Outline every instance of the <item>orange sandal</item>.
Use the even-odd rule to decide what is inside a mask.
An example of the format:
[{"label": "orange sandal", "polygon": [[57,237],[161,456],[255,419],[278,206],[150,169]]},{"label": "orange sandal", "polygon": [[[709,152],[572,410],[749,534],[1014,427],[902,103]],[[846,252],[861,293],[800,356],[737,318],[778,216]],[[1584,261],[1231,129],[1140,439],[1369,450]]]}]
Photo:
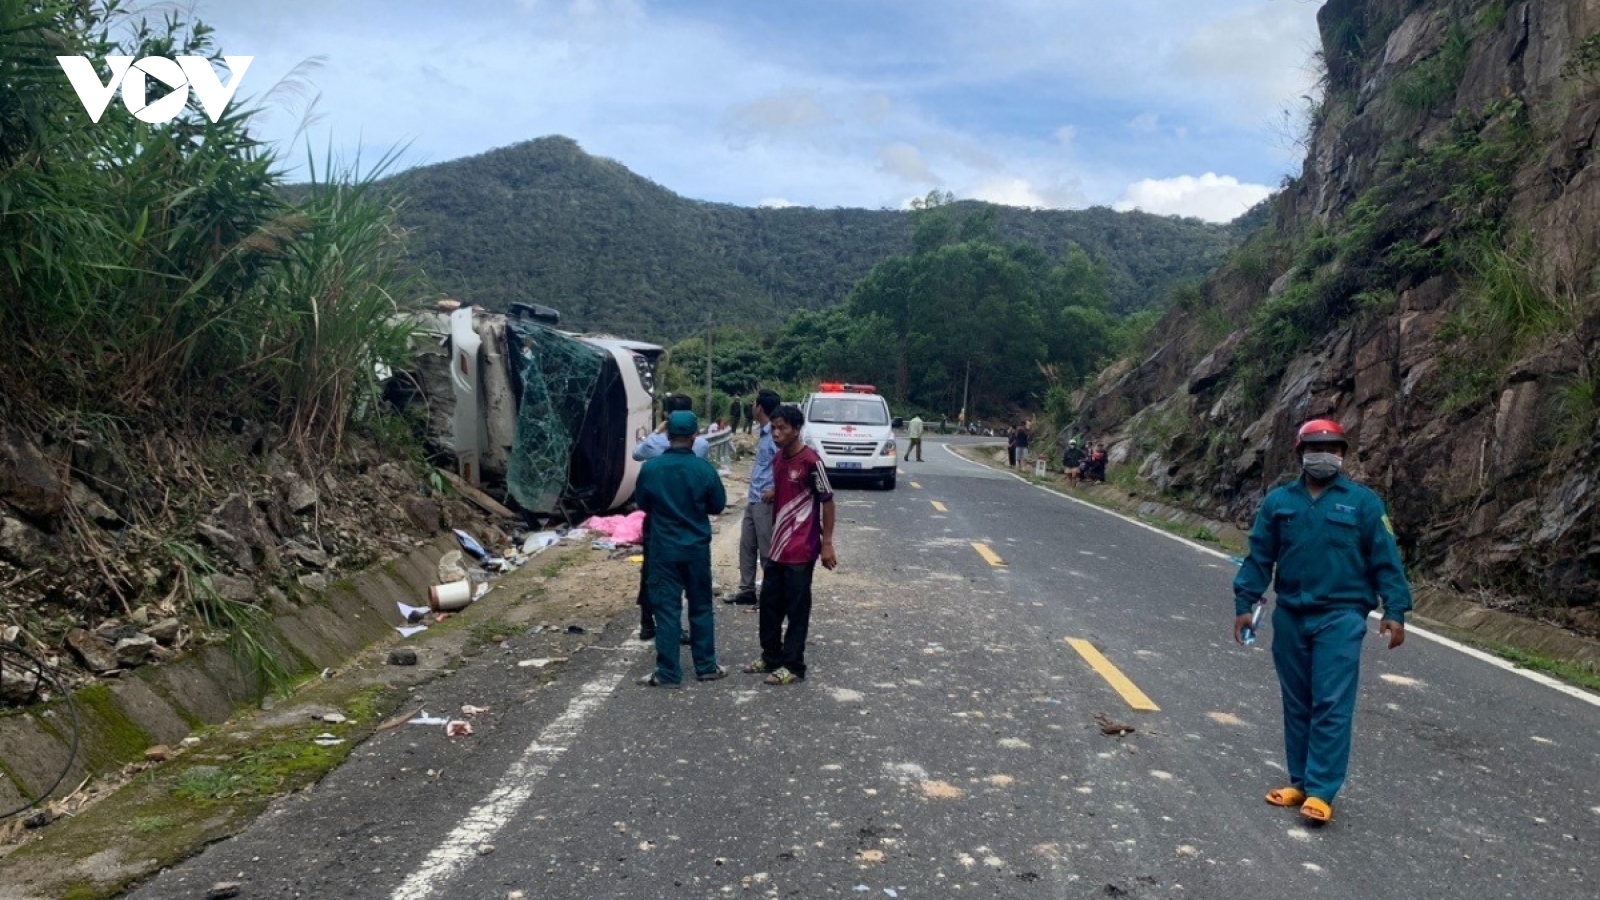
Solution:
[{"label": "orange sandal", "polygon": [[1333,814],[1331,807],[1327,802],[1315,797],[1307,797],[1300,808],[1300,813],[1303,818],[1315,824],[1325,824],[1332,820]]},{"label": "orange sandal", "polygon": [[1270,804],[1281,807],[1289,807],[1300,806],[1306,799],[1306,794],[1301,789],[1292,786],[1275,789],[1266,794],[1266,801]]}]

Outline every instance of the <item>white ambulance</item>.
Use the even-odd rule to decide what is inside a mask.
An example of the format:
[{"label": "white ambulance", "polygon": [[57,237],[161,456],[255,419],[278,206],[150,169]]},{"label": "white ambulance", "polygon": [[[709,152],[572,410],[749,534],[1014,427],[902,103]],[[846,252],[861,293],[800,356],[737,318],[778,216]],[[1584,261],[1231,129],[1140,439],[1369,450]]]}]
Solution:
[{"label": "white ambulance", "polygon": [[888,405],[872,385],[824,383],[803,402],[802,408],[806,421],[802,439],[820,455],[830,479],[862,478],[872,480],[887,490],[895,487],[898,461],[895,437]]}]

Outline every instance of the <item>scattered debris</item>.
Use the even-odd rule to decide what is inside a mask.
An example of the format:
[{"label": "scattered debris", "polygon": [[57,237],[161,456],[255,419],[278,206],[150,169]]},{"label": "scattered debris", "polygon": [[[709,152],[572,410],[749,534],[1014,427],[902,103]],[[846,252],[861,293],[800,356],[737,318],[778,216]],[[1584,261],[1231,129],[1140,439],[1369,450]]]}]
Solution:
[{"label": "scattered debris", "polygon": [[560,535],[553,531],[532,532],[524,538],[522,545],[522,554],[530,556],[535,555],[559,543],[561,539]]},{"label": "scattered debris", "polygon": [[336,712],[329,712],[316,717],[322,721],[333,724],[339,724],[347,721],[347,717],[340,713]]},{"label": "scattered debris", "polygon": [[344,743],[344,739],[336,736],[330,733],[323,733],[315,737],[312,742],[317,746],[328,747],[335,746]]},{"label": "scattered debris", "polygon": [[474,733],[470,724],[462,720],[450,720],[445,725],[445,731],[448,737],[469,736]]},{"label": "scattered debris", "polygon": [[428,607],[424,607],[412,606],[398,601],[396,604],[403,620],[409,624],[415,624],[423,620],[430,611]]},{"label": "scattered debris", "polygon": [[47,808],[43,808],[38,810],[25,819],[23,824],[25,829],[30,830],[36,830],[44,827],[52,823],[56,819],[56,814],[51,810]]},{"label": "scattered debris", "polygon": [[586,630],[583,626],[574,624],[567,626],[566,633],[571,634],[585,634]]},{"label": "scattered debris", "polygon": [[1110,736],[1121,736],[1136,732],[1135,726],[1114,722],[1103,714],[1096,714],[1094,718],[1102,734]]},{"label": "scattered debris", "polygon": [[464,551],[476,559],[481,561],[489,558],[490,554],[468,533],[459,529],[451,529]]},{"label": "scattered debris", "polygon": [[517,667],[526,668],[543,668],[554,663],[567,661],[567,657],[559,657],[557,658],[537,658],[520,661]]},{"label": "scattered debris", "polygon": [[418,660],[417,652],[413,649],[409,648],[397,648],[389,651],[387,661],[389,665],[400,666],[413,666],[417,664]]},{"label": "scattered debris", "polygon": [[403,713],[390,718],[376,727],[375,731],[387,731],[405,723],[411,720],[423,711],[421,707],[408,713]]},{"label": "scattered debris", "polygon": [[464,608],[474,601],[472,581],[464,579],[457,581],[433,586],[429,588],[428,603],[429,608],[436,612],[456,611]]},{"label": "scattered debris", "polygon": [[205,900],[227,900],[238,897],[241,891],[241,884],[237,882],[220,882],[213,885],[205,894]]},{"label": "scattered debris", "polygon": [[415,725],[434,726],[445,725],[450,721],[443,717],[431,716],[427,715],[425,711],[419,710],[419,714],[414,714],[409,720],[411,724]]},{"label": "scattered debris", "polygon": [[489,708],[485,707],[480,707],[472,705],[464,705],[460,708],[462,714],[469,717],[478,715],[484,713],[489,712]]},{"label": "scattered debris", "polygon": [[486,856],[491,854],[496,850],[494,845],[485,843],[477,846],[477,853],[481,856]]},{"label": "scattered debris", "polygon": [[397,626],[396,630],[400,633],[402,637],[408,638],[428,629],[426,625],[415,625],[413,626]]},{"label": "scattered debris", "polygon": [[160,744],[149,747],[145,750],[144,757],[147,762],[163,762],[169,759],[174,755],[172,749],[168,746],[164,744]]}]

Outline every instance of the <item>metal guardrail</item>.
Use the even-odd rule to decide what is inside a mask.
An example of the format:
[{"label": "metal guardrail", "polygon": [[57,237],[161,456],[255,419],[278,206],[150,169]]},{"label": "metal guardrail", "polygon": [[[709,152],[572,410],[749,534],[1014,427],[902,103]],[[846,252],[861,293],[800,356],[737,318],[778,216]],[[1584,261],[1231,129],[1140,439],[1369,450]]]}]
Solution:
[{"label": "metal guardrail", "polygon": [[729,465],[733,459],[733,430],[727,430],[706,438],[708,445],[708,459],[720,467]]}]

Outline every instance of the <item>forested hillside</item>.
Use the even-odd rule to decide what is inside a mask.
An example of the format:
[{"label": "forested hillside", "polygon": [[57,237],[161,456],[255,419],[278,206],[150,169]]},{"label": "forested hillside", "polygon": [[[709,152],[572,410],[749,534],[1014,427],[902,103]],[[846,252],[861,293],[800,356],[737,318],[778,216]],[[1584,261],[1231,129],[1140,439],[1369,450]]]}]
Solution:
[{"label": "forested hillside", "polygon": [[[776,327],[797,309],[819,309],[839,303],[878,261],[911,251],[912,215],[894,210],[784,208],[747,208],[687,200],[607,159],[590,156],[568,137],[546,137],[472,157],[408,171],[389,182],[406,200],[403,222],[413,230],[413,254],[440,288],[461,299],[497,309],[519,299],[559,308],[572,325],[665,340],[700,330],[712,312],[719,323]],[[1190,220],[1097,208],[1079,211],[997,209],[996,232],[1004,239],[1038,247],[1052,263],[1063,260],[1074,242],[1105,263],[1115,311],[1125,313],[1162,304],[1175,284],[1205,275],[1237,241],[1237,229]]]}]

